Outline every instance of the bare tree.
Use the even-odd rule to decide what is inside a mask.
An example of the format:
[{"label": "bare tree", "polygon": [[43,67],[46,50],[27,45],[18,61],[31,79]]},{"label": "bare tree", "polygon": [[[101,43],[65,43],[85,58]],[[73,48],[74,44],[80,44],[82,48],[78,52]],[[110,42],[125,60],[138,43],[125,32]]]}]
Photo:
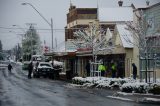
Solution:
[{"label": "bare tree", "polygon": [[[97,65],[100,64],[101,61],[97,61],[97,55],[99,51],[107,50],[108,52],[113,51],[111,50],[115,47],[114,46],[112,42],[112,34],[106,31],[109,31],[109,28],[108,30],[104,30],[99,27],[98,25],[91,23],[90,23],[88,28],[82,29],[80,29],[74,32],[74,38],[75,36],[74,45],[76,45],[78,49],[81,48],[88,48],[92,53],[93,60],[92,63],[93,63],[91,67],[94,67],[93,72],[95,72],[97,70]],[[95,75],[90,75],[93,76]],[[95,64],[96,66],[94,66]]]},{"label": "bare tree", "polygon": [[[140,64],[144,59],[145,63],[145,82],[148,82],[147,79],[148,76],[147,75],[148,69],[149,71],[150,65],[149,67],[150,62],[149,62],[151,59],[154,60],[155,55],[154,51],[155,53],[155,48],[152,47],[155,45],[155,42],[151,42],[153,41],[149,38],[153,37],[151,35],[147,35],[147,32],[150,27],[151,27],[149,22],[144,18],[146,18],[144,12],[142,10],[137,13],[135,11],[135,14],[137,19],[137,23],[132,22],[128,22],[126,23],[127,27],[126,29],[128,29],[131,33],[132,36],[134,40],[133,42],[129,41],[129,39],[125,39],[130,43],[131,43],[139,48],[139,54]],[[142,68],[141,69],[142,64],[141,64],[140,65],[141,70],[140,73],[142,75]],[[142,79],[142,76],[141,76],[140,75],[141,79]],[[153,62],[152,62],[153,64],[155,63]],[[154,65],[153,66],[154,68]]]}]

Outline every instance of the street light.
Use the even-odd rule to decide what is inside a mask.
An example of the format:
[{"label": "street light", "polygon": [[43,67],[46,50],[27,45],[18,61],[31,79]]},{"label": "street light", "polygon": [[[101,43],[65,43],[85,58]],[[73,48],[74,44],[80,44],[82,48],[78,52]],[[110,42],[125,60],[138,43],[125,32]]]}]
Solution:
[{"label": "street light", "polygon": [[51,17],[51,23],[48,21],[47,20],[35,7],[30,3],[22,3],[22,5],[30,5],[42,18],[46,21],[44,22],[48,22],[47,23],[51,28],[52,41],[52,52],[53,50],[53,22]]}]

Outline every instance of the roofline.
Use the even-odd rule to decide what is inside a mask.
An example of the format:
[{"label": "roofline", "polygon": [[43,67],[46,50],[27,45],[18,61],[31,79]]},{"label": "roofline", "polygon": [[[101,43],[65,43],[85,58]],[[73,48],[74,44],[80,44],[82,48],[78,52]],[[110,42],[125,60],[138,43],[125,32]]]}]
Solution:
[{"label": "roofline", "polygon": [[148,8],[152,8],[156,6],[160,5],[160,1],[159,3],[153,4],[153,5],[148,7]]},{"label": "roofline", "polygon": [[137,8],[134,10],[132,11],[136,11],[142,9],[142,10],[146,10],[154,7],[160,5],[160,1],[159,3],[157,3],[147,7]]},{"label": "roofline", "polygon": [[98,9],[96,8],[89,8],[85,7],[87,8],[74,8],[77,9]]},{"label": "roofline", "polygon": [[143,7],[145,8],[137,8],[132,11],[134,12],[140,10],[145,10],[149,8],[147,7]]}]

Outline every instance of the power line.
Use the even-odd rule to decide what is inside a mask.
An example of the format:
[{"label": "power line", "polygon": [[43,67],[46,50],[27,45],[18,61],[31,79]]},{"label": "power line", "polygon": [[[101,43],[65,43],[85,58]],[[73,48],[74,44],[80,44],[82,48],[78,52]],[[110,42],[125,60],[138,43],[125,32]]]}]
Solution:
[{"label": "power line", "polygon": [[[5,27],[0,27],[0,29],[10,29],[19,30],[21,28],[17,28]],[[36,30],[49,30],[50,32],[50,29],[44,29],[36,28]],[[64,29],[52,29],[55,30],[66,30]],[[24,28],[22,29],[28,30],[28,28]]]},{"label": "power line", "polygon": [[[0,29],[12,29],[16,30],[23,29],[28,30],[28,28],[17,28],[5,27],[0,26]],[[59,31],[67,29],[69,30],[70,29],[74,30],[83,29],[81,28],[55,28],[52,30],[61,30]],[[44,28],[34,28],[37,30],[49,30],[50,32],[50,29]]]},{"label": "power line", "polygon": [[[2,31],[4,32],[0,31],[1,34],[10,34],[11,33],[13,36],[13,33],[7,31],[6,32]],[[36,33],[41,34],[45,33],[46,34],[51,33],[49,31],[47,32],[39,32],[39,31]],[[64,33],[64,31],[56,31],[56,33]],[[18,33],[16,34],[21,34],[23,32],[15,32],[15,34]]]}]

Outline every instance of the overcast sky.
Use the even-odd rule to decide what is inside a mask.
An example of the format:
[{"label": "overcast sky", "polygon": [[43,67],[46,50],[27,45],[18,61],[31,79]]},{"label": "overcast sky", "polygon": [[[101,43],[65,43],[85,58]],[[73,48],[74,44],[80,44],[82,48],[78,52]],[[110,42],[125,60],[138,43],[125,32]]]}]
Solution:
[{"label": "overcast sky", "polygon": [[[12,25],[17,25],[22,28],[27,28],[25,29],[26,31],[29,26],[26,25],[26,23],[33,23],[35,24],[35,28],[40,29],[50,29],[50,27],[39,15],[31,6],[27,5],[21,5],[21,3],[27,2],[32,4],[50,23],[51,17],[53,20],[53,25],[54,29],[62,29],[60,30],[54,30],[54,41],[56,37],[57,39],[57,43],[60,44],[64,42],[64,28],[66,25],[66,15],[68,11],[70,4],[70,0],[0,0],[0,40],[2,40],[3,48],[5,50],[13,48],[16,44],[21,43],[21,36],[18,34],[24,34],[23,30],[19,29],[13,29],[15,28],[19,28]],[[86,7],[86,8],[93,7],[97,7],[97,0],[71,0],[73,5],[77,5],[76,6],[81,8]],[[51,31],[49,30],[37,30],[40,36],[42,43],[45,39],[46,40],[46,44],[51,47]],[[98,0],[99,7],[116,7],[118,6],[117,2],[119,1],[117,0]],[[123,0],[125,6],[129,6],[132,2],[133,3],[138,6],[144,6],[146,0]],[[155,3],[160,2],[159,0],[150,0],[151,4],[151,5]],[[4,29],[1,27],[10,28],[12,29]],[[55,41],[54,43],[54,47],[55,45]]]}]

